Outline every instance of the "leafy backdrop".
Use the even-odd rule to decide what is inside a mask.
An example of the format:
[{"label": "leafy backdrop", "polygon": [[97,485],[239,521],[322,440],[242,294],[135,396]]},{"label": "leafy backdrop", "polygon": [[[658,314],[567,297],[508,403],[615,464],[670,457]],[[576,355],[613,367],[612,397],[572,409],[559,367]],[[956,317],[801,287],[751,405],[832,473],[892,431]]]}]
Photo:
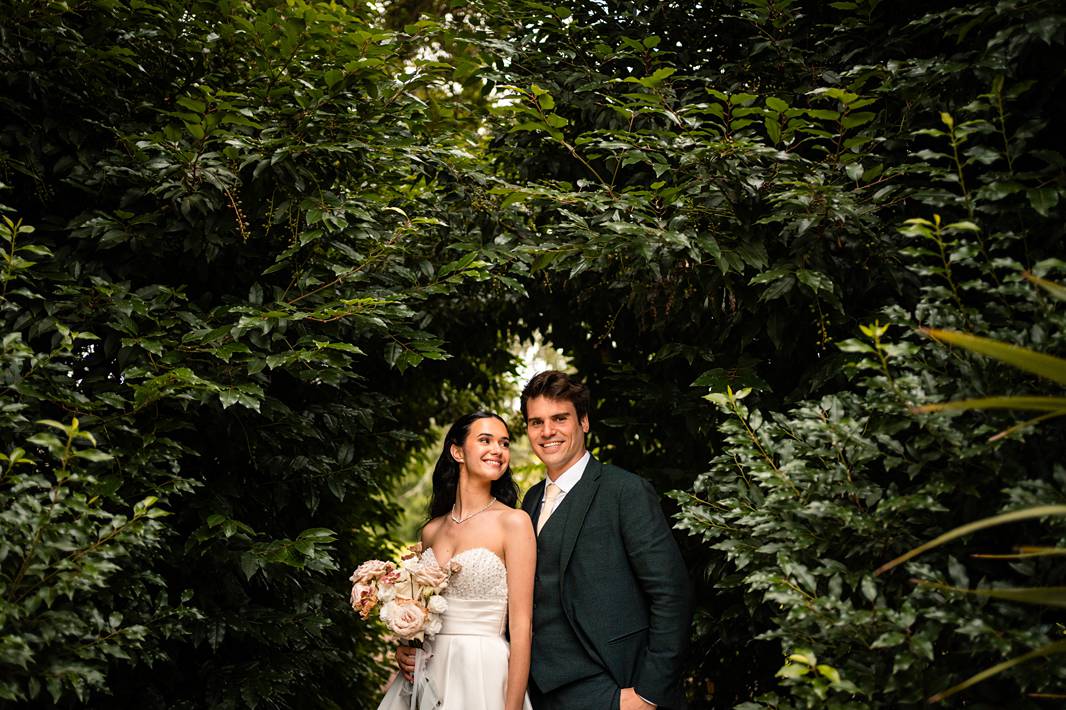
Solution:
[{"label": "leafy backdrop", "polygon": [[[911,406],[967,396],[1035,391],[1027,376],[928,342],[915,326],[953,327],[1061,354],[1062,313],[1021,271],[1061,278],[1063,164],[1061,54],[1066,20],[1055,2],[926,3],[742,1],[687,3],[392,2],[5,2],[0,37],[4,229],[0,514],[0,703],[172,707],[374,707],[383,675],[376,636],[346,608],[346,569],[388,546],[382,533],[398,514],[391,487],[439,423],[479,403],[501,407],[513,341],[541,331],[594,386],[597,453],[650,477],[669,499],[700,598],[687,683],[695,707],[903,707],[1063,633],[1056,612],[916,588],[907,576],[959,585],[1064,584],[1054,558],[997,562],[966,557],[1034,541],[1054,547],[1064,535],[1054,523],[1011,528],[950,546],[880,578],[871,573],[887,559],[955,525],[1026,504],[1063,502],[1062,433],[1054,424],[989,444],[1011,415],[917,416]],[[1066,687],[1060,666],[1040,659],[989,680],[968,703],[1022,707]]]}]

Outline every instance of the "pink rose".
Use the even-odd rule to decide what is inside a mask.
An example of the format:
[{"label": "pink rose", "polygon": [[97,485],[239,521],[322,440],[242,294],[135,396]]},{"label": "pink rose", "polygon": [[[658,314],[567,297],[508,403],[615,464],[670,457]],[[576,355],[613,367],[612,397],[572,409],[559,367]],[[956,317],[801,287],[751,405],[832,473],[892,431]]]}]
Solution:
[{"label": "pink rose", "polygon": [[381,576],[380,581],[381,585],[393,585],[399,582],[404,574],[406,574],[404,570],[398,569],[392,566],[386,573]]},{"label": "pink rose", "polygon": [[396,567],[392,562],[385,562],[378,560],[370,560],[360,565],[351,576],[350,580],[355,584],[366,584],[391,571]]},{"label": "pink rose", "polygon": [[398,603],[391,609],[386,621],[389,627],[396,636],[405,640],[410,640],[420,635],[427,619],[425,610],[417,603],[407,602],[409,603]]},{"label": "pink rose", "polygon": [[420,586],[432,589],[439,589],[446,585],[448,578],[448,572],[440,568],[436,563],[425,562],[411,571],[411,575],[414,582]]},{"label": "pink rose", "polygon": [[353,585],[351,596],[351,604],[354,610],[358,611],[362,619],[366,620],[374,607],[378,603],[378,599],[375,585],[357,584]]}]

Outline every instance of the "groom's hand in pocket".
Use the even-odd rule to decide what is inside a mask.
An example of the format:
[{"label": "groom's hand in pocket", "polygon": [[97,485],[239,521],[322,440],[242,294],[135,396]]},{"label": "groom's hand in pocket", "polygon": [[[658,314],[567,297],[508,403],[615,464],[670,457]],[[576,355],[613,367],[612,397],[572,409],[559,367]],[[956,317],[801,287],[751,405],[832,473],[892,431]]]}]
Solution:
[{"label": "groom's hand in pocket", "polygon": [[409,646],[399,646],[396,651],[395,657],[398,668],[406,680],[412,681],[416,663],[416,648]]},{"label": "groom's hand in pocket", "polygon": [[620,710],[647,710],[656,708],[657,706],[647,702],[637,694],[634,688],[625,688],[621,690],[619,705]]}]

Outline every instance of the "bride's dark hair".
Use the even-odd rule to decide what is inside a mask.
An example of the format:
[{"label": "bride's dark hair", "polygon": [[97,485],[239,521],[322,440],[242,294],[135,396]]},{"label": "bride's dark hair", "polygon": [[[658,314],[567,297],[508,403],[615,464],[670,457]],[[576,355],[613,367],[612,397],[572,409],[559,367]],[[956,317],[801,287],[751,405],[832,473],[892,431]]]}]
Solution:
[{"label": "bride's dark hair", "polygon": [[[434,468],[432,479],[432,492],[429,508],[429,515],[431,519],[447,514],[455,505],[460,467],[451,454],[450,448],[453,444],[462,447],[474,422],[487,418],[495,418],[506,426],[506,422],[499,415],[484,411],[479,411],[461,417],[450,427],[445,437],[443,448]],[[491,484],[491,494],[499,501],[509,507],[515,507],[518,499],[518,488],[512,477],[509,465],[501,477]]]}]

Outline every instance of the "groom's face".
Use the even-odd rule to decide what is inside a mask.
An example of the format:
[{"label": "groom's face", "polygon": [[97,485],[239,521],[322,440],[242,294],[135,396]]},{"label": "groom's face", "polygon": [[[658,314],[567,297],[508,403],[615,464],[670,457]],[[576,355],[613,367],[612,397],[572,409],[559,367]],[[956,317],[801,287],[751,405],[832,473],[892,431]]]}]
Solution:
[{"label": "groom's face", "polygon": [[545,464],[549,476],[553,479],[565,471],[585,454],[584,437],[589,429],[588,417],[578,419],[574,405],[568,400],[556,400],[541,396],[528,400],[526,407],[527,433],[534,453]]}]

